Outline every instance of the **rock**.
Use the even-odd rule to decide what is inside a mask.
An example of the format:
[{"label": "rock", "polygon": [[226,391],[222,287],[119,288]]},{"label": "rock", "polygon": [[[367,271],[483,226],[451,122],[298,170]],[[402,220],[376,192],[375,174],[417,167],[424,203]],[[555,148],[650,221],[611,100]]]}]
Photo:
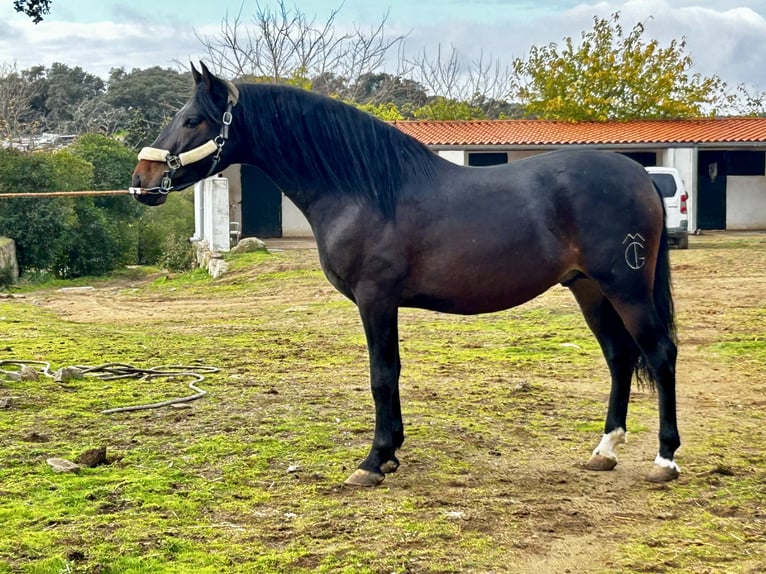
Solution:
[{"label": "rock", "polygon": [[72,462],[65,459],[59,458],[49,458],[45,461],[55,472],[64,473],[76,473],[80,471],[80,466]]},{"label": "rock", "polygon": [[0,409],[2,409],[11,408],[13,403],[12,399],[9,397],[2,397],[4,398],[0,398]]},{"label": "rock", "polygon": [[23,365],[20,371],[20,381],[39,381],[39,374],[35,368],[27,365]]},{"label": "rock", "polygon": [[80,368],[69,366],[71,367],[64,367],[57,370],[54,374],[54,381],[59,383],[62,382],[66,382],[73,379],[82,378],[83,372]]},{"label": "rock", "polygon": [[79,465],[92,468],[98,466],[108,464],[106,453],[106,446],[94,448],[85,451],[78,456],[75,460]]},{"label": "rock", "polygon": [[28,365],[23,365],[20,372],[22,382],[23,381],[40,381],[40,376],[35,368]]},{"label": "rock", "polygon": [[228,263],[221,258],[211,258],[208,263],[208,271],[211,276],[215,279],[223,275],[228,269]]},{"label": "rock", "polygon": [[266,244],[261,240],[255,237],[249,237],[242,239],[231,249],[231,253],[246,253],[260,251],[267,251]]},{"label": "rock", "polygon": [[6,237],[0,237],[0,286],[6,284],[14,284],[18,281],[19,271],[16,253],[16,248],[14,240]]}]

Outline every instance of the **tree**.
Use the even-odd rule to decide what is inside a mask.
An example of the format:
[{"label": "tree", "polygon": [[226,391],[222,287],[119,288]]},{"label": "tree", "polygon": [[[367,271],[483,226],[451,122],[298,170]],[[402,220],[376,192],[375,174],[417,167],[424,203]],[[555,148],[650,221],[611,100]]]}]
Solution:
[{"label": "tree", "polygon": [[413,80],[386,73],[366,73],[357,78],[344,93],[339,94],[342,98],[350,101],[373,105],[392,104],[406,114],[411,114],[413,109],[419,108],[425,105],[429,99],[425,89],[418,83]]},{"label": "tree", "polygon": [[[22,198],[18,199],[0,199],[0,234],[16,240],[19,268],[26,273],[55,272],[73,241],[72,230],[77,222],[71,200],[63,198],[39,198],[31,199]],[[69,154],[56,157],[50,153],[24,153],[13,150],[0,150],[0,190],[17,192],[30,191],[58,191],[68,189],[82,189],[82,185],[87,185],[92,177],[92,167],[83,160],[75,160]],[[57,180],[63,176],[63,181]]]},{"label": "tree", "polygon": [[[130,185],[131,175],[136,163],[136,156],[134,152],[116,140],[99,134],[91,133],[80,136],[67,149],[70,153],[89,162],[93,167],[93,184],[88,188],[96,190],[125,189]],[[100,216],[105,216],[104,227],[109,230],[109,237],[114,239],[117,246],[120,262],[127,264],[138,261],[139,230],[141,217],[146,213],[145,206],[127,196],[94,197],[91,204],[100,211]]]},{"label": "tree", "polygon": [[150,144],[162,128],[185,102],[191,94],[193,84],[190,74],[158,67],[143,69],[137,69],[127,72],[122,68],[115,68],[110,71],[106,101],[116,108],[124,110],[128,117],[124,119],[126,128],[125,141],[130,147],[137,149]]},{"label": "tree", "polygon": [[499,60],[491,56],[487,57],[482,53],[473,61],[465,62],[453,45],[448,55],[444,53],[440,44],[433,56],[424,49],[416,58],[408,61],[410,73],[415,79],[418,85],[422,85],[433,98],[417,111],[418,119],[481,119],[501,117],[513,106],[506,101],[509,97],[510,69],[502,67]]},{"label": "tree", "polygon": [[472,120],[487,119],[485,112],[480,108],[473,106],[468,102],[451,99],[440,96],[432,97],[427,104],[415,110],[413,114],[415,119],[424,120],[454,121],[461,120]]},{"label": "tree", "polygon": [[0,67],[0,140],[13,141],[31,128],[30,118],[33,111],[33,85],[19,73],[16,68],[4,65]]},{"label": "tree", "polygon": [[18,12],[22,12],[31,18],[35,24],[36,24],[42,21],[44,16],[50,13],[50,8],[51,0],[13,0],[13,8]]},{"label": "tree", "polygon": [[[299,77],[307,79],[318,77],[328,80],[334,77],[347,90],[357,78],[376,71],[381,67],[388,53],[402,41],[403,36],[388,38],[385,33],[386,16],[368,31],[358,28],[346,33],[338,33],[335,28],[335,19],[340,9],[333,10],[324,22],[310,18],[298,8],[290,9],[284,0],[279,0],[275,9],[265,8],[258,2],[250,26],[243,20],[242,9],[233,17],[226,16],[222,22],[220,34],[213,36],[197,36],[208,52],[213,68],[218,72],[234,78],[257,78],[276,83],[295,83]],[[352,94],[345,93],[340,97],[357,103]]]},{"label": "tree", "polygon": [[691,57],[685,53],[685,40],[673,40],[663,49],[656,40],[644,41],[645,26],[638,22],[626,36],[619,21],[620,15],[616,11],[609,20],[595,17],[593,30],[581,33],[581,42],[577,47],[571,37],[565,38],[563,49],[554,43],[542,47],[532,46],[526,60],[518,58],[513,61],[513,85],[516,97],[525,105],[527,116],[547,119],[570,120],[622,120],[642,118],[677,118],[713,115],[731,103],[731,97],[726,94],[726,84],[717,76],[705,77],[690,72],[693,63]]},{"label": "tree", "polygon": [[73,68],[61,63],[53,63],[45,74],[45,118],[48,129],[61,133],[70,133],[74,131],[73,122],[78,115],[78,109],[85,103],[96,99],[104,93],[105,86],[102,79],[85,71],[79,65]]}]

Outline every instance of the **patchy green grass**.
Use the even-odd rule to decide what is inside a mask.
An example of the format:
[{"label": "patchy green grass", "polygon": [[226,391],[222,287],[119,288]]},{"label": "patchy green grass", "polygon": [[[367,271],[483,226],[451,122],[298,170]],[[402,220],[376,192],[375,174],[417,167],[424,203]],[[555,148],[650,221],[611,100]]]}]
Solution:
[{"label": "patchy green grass", "polygon": [[[249,254],[230,258],[232,272],[215,281],[200,272],[122,277],[92,283],[94,292],[60,292],[58,284],[0,301],[0,358],[49,360],[53,367],[118,361],[144,367],[166,364],[211,364],[222,369],[200,384],[210,393],[188,408],[101,415],[104,408],[163,400],[189,393],[185,382],[170,379],[105,381],[87,377],[66,382],[0,380],[0,460],[0,572],[165,573],[304,573],[593,572],[757,572],[766,568],[766,459],[764,342],[766,245],[757,237],[692,237],[692,250],[673,252],[680,326],[679,415],[684,445],[678,456],[684,473],[677,483],[658,487],[641,481],[656,452],[657,398],[648,390],[635,388],[629,415],[629,442],[621,449],[621,464],[611,473],[589,473],[580,468],[601,435],[609,388],[604,362],[569,293],[560,287],[517,309],[480,317],[455,317],[410,310],[401,310],[402,397],[407,436],[400,471],[373,490],[348,489],[341,484],[369,449],[373,425],[365,342],[355,307],[326,284],[312,251]],[[58,475],[45,463],[48,457],[72,458],[96,446],[106,446],[109,464]]]}]

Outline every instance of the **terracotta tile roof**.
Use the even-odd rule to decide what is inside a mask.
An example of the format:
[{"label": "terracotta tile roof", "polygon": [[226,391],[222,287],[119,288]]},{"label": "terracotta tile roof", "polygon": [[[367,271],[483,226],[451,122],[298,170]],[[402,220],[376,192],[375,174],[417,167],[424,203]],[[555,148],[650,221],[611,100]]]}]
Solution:
[{"label": "terracotta tile roof", "polygon": [[499,145],[522,146],[578,144],[611,145],[676,144],[766,143],[766,118],[727,117],[679,120],[642,120],[619,122],[571,122],[540,120],[420,121],[396,121],[391,124],[429,146],[494,146]]}]

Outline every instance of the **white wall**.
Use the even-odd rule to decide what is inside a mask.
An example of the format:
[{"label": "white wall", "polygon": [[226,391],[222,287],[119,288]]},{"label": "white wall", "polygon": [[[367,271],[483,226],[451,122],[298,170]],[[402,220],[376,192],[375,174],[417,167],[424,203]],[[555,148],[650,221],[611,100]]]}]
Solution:
[{"label": "white wall", "polygon": [[303,214],[288,197],[282,194],[282,237],[312,237],[313,233],[308,221]]},{"label": "white wall", "polygon": [[228,179],[229,184],[230,221],[237,222],[241,225],[242,219],[242,213],[241,209],[242,201],[241,174],[241,164],[232,164],[221,174]]},{"label": "white wall", "polygon": [[444,159],[456,164],[461,165],[466,165],[466,152],[462,150],[441,150],[436,153]]},{"label": "white wall", "polygon": [[735,230],[740,229],[766,229],[766,176],[728,176],[726,194],[726,228]]}]

